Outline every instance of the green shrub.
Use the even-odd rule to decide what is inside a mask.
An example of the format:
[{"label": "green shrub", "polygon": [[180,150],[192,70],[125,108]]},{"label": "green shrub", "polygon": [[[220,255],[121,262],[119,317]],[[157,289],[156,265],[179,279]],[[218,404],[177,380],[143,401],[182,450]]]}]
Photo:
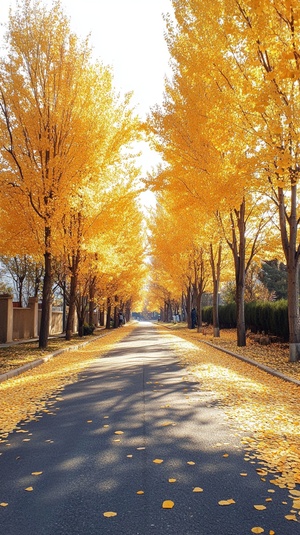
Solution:
[{"label": "green shrub", "polygon": [[93,334],[94,330],[95,330],[95,326],[94,325],[84,324],[83,329],[83,335],[86,336],[84,335],[89,335]]},{"label": "green shrub", "polygon": [[[249,329],[255,333],[264,331],[264,333],[277,336],[288,342],[289,336],[288,319],[287,300],[281,300],[273,302],[265,302],[261,301],[245,303],[245,317],[246,329]],[[220,328],[236,328],[236,307],[235,303],[219,306],[219,318]],[[212,307],[203,307],[203,321],[209,324],[213,323]]]}]

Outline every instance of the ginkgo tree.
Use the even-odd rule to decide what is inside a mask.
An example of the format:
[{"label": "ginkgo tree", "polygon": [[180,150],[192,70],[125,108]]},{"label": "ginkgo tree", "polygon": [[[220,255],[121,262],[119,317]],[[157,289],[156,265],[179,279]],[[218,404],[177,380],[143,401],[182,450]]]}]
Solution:
[{"label": "ginkgo tree", "polygon": [[[49,9],[37,0],[20,0],[15,11],[11,10],[6,37],[6,49],[0,67],[1,204],[6,210],[6,199],[9,198],[9,207],[16,216],[16,223],[11,225],[17,227],[20,219],[30,250],[44,256],[45,269],[40,337],[40,347],[46,347],[48,338],[53,271],[52,267],[53,257],[61,248],[61,227],[67,210],[74,211],[69,200],[80,198],[80,190],[91,178],[94,182],[100,176],[105,184],[105,168],[119,164],[124,147],[135,138],[138,121],[133,116],[128,96],[121,102],[115,93],[110,69],[93,63],[88,41],[81,41],[71,32],[68,18],[64,15],[60,2],[56,0]],[[8,217],[7,222],[11,229]]]},{"label": "ginkgo tree", "polygon": [[154,110],[152,114],[152,127],[157,137],[157,148],[161,151],[168,166],[154,178],[154,188],[165,188],[169,183],[174,191],[188,192],[192,203],[197,201],[209,218],[213,212],[217,215],[227,243],[233,254],[236,283],[237,323],[238,345],[246,345],[244,310],[245,276],[252,260],[265,243],[260,233],[271,219],[266,198],[267,192],[259,173],[258,162],[260,150],[258,129],[249,127],[249,117],[254,107],[248,103],[251,86],[242,68],[247,54],[240,43],[239,24],[236,23],[234,37],[236,47],[232,46],[226,23],[232,17],[231,28],[239,16],[233,14],[237,2],[206,2],[190,0],[173,1],[176,23],[168,20],[167,41],[172,58],[173,80],[166,84],[165,100],[162,107]]},{"label": "ginkgo tree", "polygon": [[257,2],[253,0],[228,1],[226,3],[226,13],[224,18],[225,30],[228,36],[228,42],[239,58],[240,77],[248,81],[240,86],[249,91],[248,98],[247,122],[257,148],[256,157],[257,169],[264,182],[267,193],[277,209],[282,244],[288,272],[288,310],[291,360],[297,360],[300,356],[299,274],[299,206],[298,197],[300,130],[300,45],[299,39],[300,26],[300,6],[297,0],[282,1],[278,0]]}]

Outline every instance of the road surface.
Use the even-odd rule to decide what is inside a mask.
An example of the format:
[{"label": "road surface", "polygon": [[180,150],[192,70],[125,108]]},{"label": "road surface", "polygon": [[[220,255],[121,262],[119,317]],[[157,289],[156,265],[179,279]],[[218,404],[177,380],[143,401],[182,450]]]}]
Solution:
[{"label": "road surface", "polygon": [[[278,535],[300,535],[299,523],[286,520],[284,516],[290,512],[291,504],[287,489],[280,489],[262,481],[256,470],[260,466],[256,460],[246,461],[243,447],[211,392],[203,390],[193,377],[188,378],[170,344],[171,334],[161,335],[151,323],[141,323],[127,338],[117,344],[113,350],[80,375],[77,382],[68,386],[52,400],[47,412],[40,413],[34,421],[22,424],[9,438],[8,443],[0,445],[0,503],[9,505],[0,507],[0,535],[250,535],[254,527],[264,529],[265,535],[274,532]],[[266,509],[256,510],[253,505],[264,505]]]}]

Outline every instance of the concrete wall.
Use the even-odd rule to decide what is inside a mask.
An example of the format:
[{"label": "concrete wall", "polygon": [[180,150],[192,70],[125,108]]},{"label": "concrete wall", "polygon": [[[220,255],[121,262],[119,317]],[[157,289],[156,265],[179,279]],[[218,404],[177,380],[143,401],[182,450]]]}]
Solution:
[{"label": "concrete wall", "polygon": [[50,331],[50,335],[59,334],[63,333],[63,312],[61,311],[54,311],[52,310],[51,318]]}]

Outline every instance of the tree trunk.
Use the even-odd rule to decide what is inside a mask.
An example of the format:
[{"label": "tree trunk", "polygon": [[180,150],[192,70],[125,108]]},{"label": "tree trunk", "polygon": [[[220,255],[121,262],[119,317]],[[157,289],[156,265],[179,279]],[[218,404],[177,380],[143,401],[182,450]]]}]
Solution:
[{"label": "tree trunk", "polygon": [[102,326],[103,328],[104,324],[104,305],[101,305],[100,310],[100,326]]},{"label": "tree trunk", "polygon": [[236,321],[237,319],[237,343],[238,347],[242,347],[246,346],[246,336],[245,319],[244,300],[245,282],[245,278],[244,274],[241,269],[238,274],[236,290],[236,296],[237,316]]},{"label": "tree trunk", "polygon": [[111,327],[111,302],[109,297],[107,300],[107,312],[106,325],[106,329],[110,329]]},{"label": "tree trunk", "polygon": [[245,292],[245,235],[242,231],[240,234],[240,254],[237,259],[236,263],[237,267],[236,274],[236,289],[237,325],[237,343],[238,347],[242,347],[246,346],[246,338],[245,315],[245,298],[244,300]]},{"label": "tree trunk", "polygon": [[[297,241],[297,229],[298,225],[297,216],[297,185],[292,180],[291,193],[290,216],[288,217],[286,211],[284,193],[281,187],[278,189],[279,211],[279,215],[281,235],[282,244],[286,259],[288,278],[288,311],[289,333],[290,355],[290,361],[295,362],[300,359],[300,327],[299,304],[299,276],[298,271],[300,250]],[[287,223],[289,226],[289,236],[287,230]]]},{"label": "tree trunk", "polygon": [[94,318],[95,302],[94,298],[95,298],[96,291],[95,282],[95,278],[92,279],[89,289],[89,326],[94,325]]},{"label": "tree trunk", "polygon": [[212,270],[213,284],[213,337],[220,337],[219,316],[219,290],[220,280],[221,264],[222,246],[220,242],[217,255],[217,263],[215,260],[213,249],[213,245],[211,242],[210,247],[210,261]]},{"label": "tree trunk", "polygon": [[39,348],[43,349],[47,349],[49,335],[50,325],[50,311],[52,296],[52,257],[50,252],[45,252],[44,256],[45,268],[45,272],[43,284],[43,291],[42,306],[41,321],[39,337]]},{"label": "tree trunk", "polygon": [[79,314],[78,321],[78,333],[79,337],[83,337],[84,333],[84,317],[83,317],[80,315]]},{"label": "tree trunk", "polygon": [[118,315],[118,308],[115,304],[114,309],[114,328],[117,328],[119,326]]},{"label": "tree trunk", "polygon": [[236,233],[234,223],[233,226],[233,246],[232,250],[233,252],[235,269],[236,291],[237,323],[237,343],[238,347],[242,347],[246,346],[245,310],[244,300],[245,288],[245,256],[246,252],[245,219],[245,214],[246,204],[244,198],[239,210],[234,213],[237,220],[238,236],[239,244],[237,241]]},{"label": "tree trunk", "polygon": [[198,291],[196,300],[197,306],[197,331],[198,333],[202,332],[202,297],[203,293],[199,292]]},{"label": "tree trunk", "polygon": [[67,316],[66,335],[66,340],[71,340],[71,335],[72,337],[75,315],[76,305],[76,301],[77,279],[77,275],[71,274],[70,285],[69,306],[68,318]]}]

